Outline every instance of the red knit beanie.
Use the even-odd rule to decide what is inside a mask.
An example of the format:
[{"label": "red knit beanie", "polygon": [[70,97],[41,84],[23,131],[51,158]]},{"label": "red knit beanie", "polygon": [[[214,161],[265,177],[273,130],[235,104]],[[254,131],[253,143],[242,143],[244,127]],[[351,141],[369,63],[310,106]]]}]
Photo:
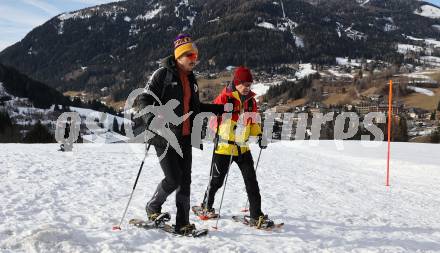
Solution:
[{"label": "red knit beanie", "polygon": [[245,82],[253,82],[253,78],[250,69],[249,69],[245,67],[241,66],[237,68],[234,73],[234,77],[233,82],[235,86]]}]

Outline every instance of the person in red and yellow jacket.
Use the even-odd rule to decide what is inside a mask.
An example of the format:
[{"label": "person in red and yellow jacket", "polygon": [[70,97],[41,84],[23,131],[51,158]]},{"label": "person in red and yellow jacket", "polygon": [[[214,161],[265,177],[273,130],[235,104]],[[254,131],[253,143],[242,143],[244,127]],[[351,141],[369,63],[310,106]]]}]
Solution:
[{"label": "person in red and yellow jacket", "polygon": [[262,131],[261,126],[256,117],[257,113],[257,103],[255,99],[255,93],[251,91],[251,87],[253,80],[251,72],[247,67],[239,67],[235,70],[233,80],[228,86],[224,88],[219,96],[214,100],[214,104],[223,104],[232,103],[232,113],[231,117],[211,120],[210,126],[214,131],[218,131],[218,144],[213,157],[213,167],[211,173],[211,180],[205,193],[204,200],[202,204],[202,210],[208,218],[213,218],[218,217],[213,207],[215,194],[223,184],[225,177],[232,162],[236,162],[240,169],[244,180],[250,205],[250,217],[251,225],[270,227],[274,223],[261,210],[261,197],[254,167],[254,163],[249,146],[247,143],[250,136],[259,137],[258,141],[260,148],[267,148],[262,144],[267,141],[262,141]]}]

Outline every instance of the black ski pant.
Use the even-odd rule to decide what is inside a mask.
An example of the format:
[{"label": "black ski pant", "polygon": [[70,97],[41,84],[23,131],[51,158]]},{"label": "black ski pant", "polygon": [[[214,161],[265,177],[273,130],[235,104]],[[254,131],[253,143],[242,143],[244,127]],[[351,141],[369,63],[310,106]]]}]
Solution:
[{"label": "black ski pant", "polygon": [[183,154],[182,158],[170,145],[167,151],[163,148],[155,146],[158,158],[166,152],[166,154],[160,162],[161,167],[165,176],[165,178],[159,183],[153,196],[146,206],[147,212],[160,213],[162,206],[170,194],[176,191],[176,208],[177,206],[176,223],[177,227],[189,224],[190,196],[191,175],[192,155],[191,136],[186,136],[181,138],[179,142]]},{"label": "black ski pant", "polygon": [[[261,210],[261,199],[258,182],[256,176],[254,166],[254,162],[250,151],[244,153],[239,156],[233,156],[233,162],[237,163],[238,166],[241,171],[244,181],[250,205],[250,216],[253,218],[257,218],[263,214]],[[203,206],[205,206],[207,200],[207,206],[210,210],[213,205],[216,192],[222,187],[225,177],[227,173],[230,160],[230,155],[214,154],[213,169],[211,177],[210,183],[206,192],[205,193]]]}]

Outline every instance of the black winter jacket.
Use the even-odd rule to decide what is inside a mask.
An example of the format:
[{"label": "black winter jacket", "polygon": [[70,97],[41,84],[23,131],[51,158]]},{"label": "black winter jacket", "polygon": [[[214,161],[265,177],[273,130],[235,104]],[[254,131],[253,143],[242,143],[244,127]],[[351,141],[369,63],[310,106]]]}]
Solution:
[{"label": "black winter jacket", "polygon": [[[173,54],[163,60],[160,68],[153,73],[145,88],[148,89],[158,97],[163,105],[173,98],[180,102],[174,111],[178,117],[183,117],[183,87],[178,72],[177,66]],[[223,113],[223,105],[207,104],[201,103],[199,99],[199,93],[197,81],[193,72],[188,75],[191,91],[191,98],[189,111],[193,111],[190,118],[191,128],[192,129],[194,117],[201,112],[211,112],[218,115]],[[139,101],[139,105],[141,109],[149,105],[157,104],[156,99],[152,96],[148,94],[141,94]],[[182,136],[182,128],[183,124],[177,125],[169,124],[170,129],[174,133],[178,140],[181,140]],[[149,141],[153,145],[162,147],[166,146],[166,140],[162,137],[157,135]],[[143,117],[147,128],[153,117],[153,115],[147,115]],[[171,82],[167,83],[167,72],[172,74]]]}]

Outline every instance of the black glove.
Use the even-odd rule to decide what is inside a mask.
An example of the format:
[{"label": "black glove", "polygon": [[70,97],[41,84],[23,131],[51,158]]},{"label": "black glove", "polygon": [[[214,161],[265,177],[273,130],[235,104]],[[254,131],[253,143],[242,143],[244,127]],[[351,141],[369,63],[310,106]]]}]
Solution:
[{"label": "black glove", "polygon": [[261,149],[266,149],[268,144],[267,138],[262,136],[263,135],[259,135],[258,138],[258,144]]}]

